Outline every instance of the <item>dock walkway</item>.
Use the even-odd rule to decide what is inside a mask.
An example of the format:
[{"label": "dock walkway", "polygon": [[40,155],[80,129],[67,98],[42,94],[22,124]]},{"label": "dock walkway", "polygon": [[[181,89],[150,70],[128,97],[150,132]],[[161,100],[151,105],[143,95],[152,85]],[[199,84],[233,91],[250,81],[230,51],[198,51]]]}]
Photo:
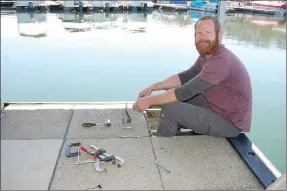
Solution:
[{"label": "dock walkway", "polygon": [[[124,109],[127,103],[105,103],[27,104],[11,104],[5,107],[1,121],[1,190],[19,189],[24,190],[49,190],[84,190],[101,185],[102,189],[122,189],[161,190],[170,189],[174,190],[193,189],[229,189],[236,190],[263,189],[263,186],[226,139],[206,136],[179,136],[168,138],[150,136],[150,129],[145,114],[136,112],[131,109],[131,103],[128,104],[128,111],[131,118],[131,124],[122,123],[122,118],[126,115]],[[105,164],[106,172],[96,172],[94,164],[75,165],[78,157],[66,157],[65,152],[66,143],[81,142],[82,146],[88,147],[93,145],[99,148],[104,148],[107,152],[123,158],[125,162],[122,167],[118,168],[110,163]],[[110,118],[112,126],[108,127],[82,127],[81,124],[86,122],[103,123]],[[172,172],[167,174],[153,162],[156,158],[163,165]],[[81,161],[92,158],[82,152],[80,157]]]},{"label": "dock walkway", "polygon": [[254,8],[250,6],[239,6],[237,7],[233,7],[234,11],[238,12],[249,13],[254,13],[263,14],[274,15],[275,13],[275,11],[274,10],[270,10],[264,9]]},{"label": "dock walkway", "polygon": [[[155,3],[149,2],[145,3],[145,6],[136,4],[136,6],[127,1],[128,2],[122,1],[111,1],[108,3],[99,5],[99,4],[95,5],[91,3],[90,4],[84,3],[86,4],[69,4],[69,5],[62,3],[65,1],[46,1],[42,4],[38,4],[34,7],[30,9],[28,5],[24,6],[23,5],[19,6],[15,5],[15,1],[1,1],[1,7],[4,9],[16,9],[19,11],[35,10],[46,11],[72,11],[72,10],[81,12],[98,11],[112,12],[123,11],[152,11],[156,9],[163,11],[186,12],[190,10],[194,11],[207,12],[217,12],[217,9],[210,9],[199,7],[192,7],[187,4],[165,4]],[[226,13],[245,13],[258,14],[273,15],[278,14],[274,10],[270,10],[258,8],[255,8],[251,6],[239,5],[226,6]]]}]

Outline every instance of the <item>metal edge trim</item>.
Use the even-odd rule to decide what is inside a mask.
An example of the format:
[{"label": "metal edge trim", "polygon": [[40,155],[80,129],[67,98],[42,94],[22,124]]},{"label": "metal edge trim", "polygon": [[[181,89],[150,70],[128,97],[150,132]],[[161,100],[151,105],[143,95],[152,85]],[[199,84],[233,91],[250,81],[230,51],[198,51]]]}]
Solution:
[{"label": "metal edge trim", "polygon": [[125,103],[131,104],[135,102],[133,101],[112,101],[110,102],[4,102],[4,107],[9,106],[7,105],[18,104],[28,104],[26,105],[31,104],[60,104],[58,105],[63,104],[127,104]]},{"label": "metal edge trim", "polygon": [[281,174],[276,168],[264,155],[258,148],[245,134],[246,133],[242,133],[236,137],[231,138],[227,138],[228,141],[231,145],[238,153],[243,160],[259,181],[261,182],[265,189],[268,187],[276,180],[281,176]]},{"label": "metal edge trim", "polygon": [[29,109],[67,109],[67,107],[70,109],[82,109],[82,108],[86,109],[90,109],[90,107],[116,107],[116,109],[119,105],[121,109],[121,106],[128,105],[128,109],[132,108],[132,106],[133,102],[129,101],[124,102],[122,101],[115,101],[113,102],[4,102],[3,105],[4,105],[3,110],[8,108],[9,110],[8,106],[12,106],[14,110],[15,109],[24,109],[22,108]]},{"label": "metal edge trim", "polygon": [[152,132],[148,119],[147,112],[145,111],[144,110],[143,115],[145,119],[148,130],[149,136],[152,137],[153,136]]}]

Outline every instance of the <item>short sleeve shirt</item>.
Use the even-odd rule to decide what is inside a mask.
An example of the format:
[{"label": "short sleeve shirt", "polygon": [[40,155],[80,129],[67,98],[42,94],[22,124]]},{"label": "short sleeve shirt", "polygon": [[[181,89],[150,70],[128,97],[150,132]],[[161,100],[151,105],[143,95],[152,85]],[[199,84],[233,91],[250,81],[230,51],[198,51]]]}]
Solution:
[{"label": "short sleeve shirt", "polygon": [[239,59],[228,49],[224,45],[220,45],[219,49],[215,53],[208,61],[205,57],[201,57],[200,71],[198,75],[200,79],[204,80],[215,85],[204,93],[204,95],[208,101],[210,108],[222,115],[226,119],[245,132],[250,132],[252,109],[252,92],[250,78],[248,73],[245,67]]}]

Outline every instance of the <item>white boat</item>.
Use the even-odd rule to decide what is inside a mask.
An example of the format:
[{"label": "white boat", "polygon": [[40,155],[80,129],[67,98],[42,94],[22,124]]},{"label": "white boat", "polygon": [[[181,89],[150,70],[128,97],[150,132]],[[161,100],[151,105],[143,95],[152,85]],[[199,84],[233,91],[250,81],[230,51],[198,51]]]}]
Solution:
[{"label": "white boat", "polygon": [[218,6],[218,1],[198,1],[194,0],[196,1],[192,1],[189,6],[190,10],[200,11],[209,12],[217,12]]},{"label": "white boat", "polygon": [[23,0],[19,1],[20,0],[16,1],[15,2],[15,6],[18,7],[25,7],[34,6],[38,6],[45,5],[46,1],[37,0],[33,0],[27,1]]},{"label": "white boat", "polygon": [[129,1],[129,6],[139,8],[143,8],[145,5],[147,8],[148,4],[148,1]]},{"label": "white boat", "polygon": [[107,1],[103,0],[93,0],[93,4],[92,2],[94,8],[103,8],[110,7],[108,8],[117,7],[117,4],[119,4],[119,2],[114,0]]},{"label": "white boat", "polygon": [[81,5],[84,7],[92,7],[94,2],[95,1],[89,0],[63,0],[61,1],[57,1],[60,5],[66,8],[73,8],[77,7]]},{"label": "white boat", "polygon": [[275,14],[281,15],[282,16],[286,15],[286,1],[253,1],[251,2],[252,6],[253,7],[259,9],[271,10],[275,12]]}]

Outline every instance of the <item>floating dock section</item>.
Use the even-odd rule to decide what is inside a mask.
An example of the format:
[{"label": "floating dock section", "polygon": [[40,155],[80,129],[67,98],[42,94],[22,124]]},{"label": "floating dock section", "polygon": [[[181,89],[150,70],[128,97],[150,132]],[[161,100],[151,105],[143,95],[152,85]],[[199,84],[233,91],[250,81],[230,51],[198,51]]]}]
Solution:
[{"label": "floating dock section", "polygon": [[[276,174],[258,158],[257,153],[250,145],[244,134],[231,140],[203,135],[198,135],[167,137],[155,137],[151,131],[151,121],[158,123],[152,116],[160,112],[160,108],[142,113],[132,110],[132,102],[112,102],[108,103],[4,103],[5,108],[2,112],[1,123],[1,190],[15,189],[30,190],[77,190],[100,189],[110,190],[115,189],[130,190],[191,190],[208,189],[261,190],[267,188],[282,175]],[[77,142],[90,150],[90,145],[103,149],[108,153],[124,159],[124,164],[119,168],[111,162],[107,162],[101,165],[107,170],[102,172],[98,171],[94,163],[77,164],[77,156],[67,156],[67,149],[69,144]],[[79,161],[94,160],[90,154],[80,151]],[[168,172],[156,164],[155,159],[163,166],[170,171]],[[96,126],[83,126],[84,123],[96,123]],[[125,120],[127,116],[126,110],[129,114],[131,121]],[[102,125],[109,120],[111,124],[110,126]],[[73,147],[70,152],[77,152],[77,148]]]}]

